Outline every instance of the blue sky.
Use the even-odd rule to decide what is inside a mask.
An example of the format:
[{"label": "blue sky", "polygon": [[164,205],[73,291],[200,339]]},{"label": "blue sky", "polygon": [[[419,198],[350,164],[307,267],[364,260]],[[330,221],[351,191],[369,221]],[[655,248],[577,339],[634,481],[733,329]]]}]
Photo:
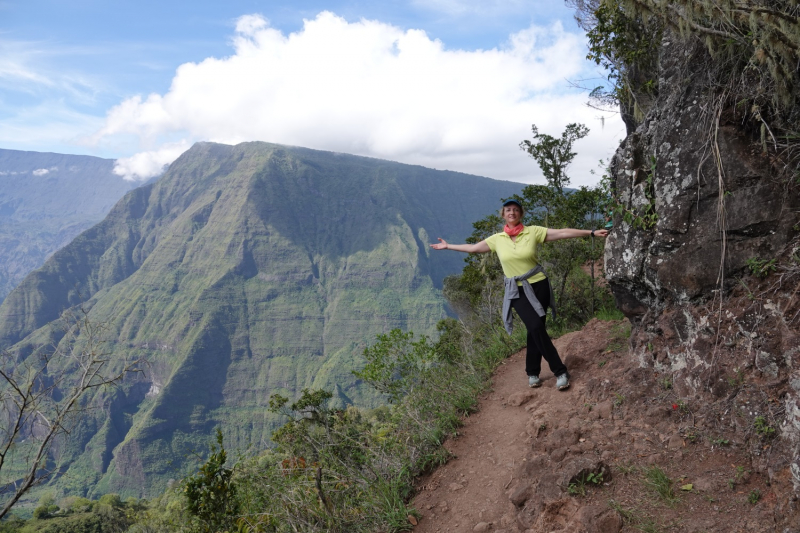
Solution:
[{"label": "blue sky", "polygon": [[570,86],[569,82],[603,75],[585,59],[585,39],[562,1],[482,1],[449,0],[389,2],[215,1],[40,1],[0,0],[0,148],[89,154],[119,159],[119,174],[138,180],[157,172],[195,141],[237,142],[259,140],[341,151],[525,182],[539,181],[535,166],[516,148],[535,121],[543,131],[557,135],[567,122],[585,122],[592,130],[575,165],[573,183],[591,182],[587,171],[609,155],[625,132],[617,116],[585,107],[586,95]]}]

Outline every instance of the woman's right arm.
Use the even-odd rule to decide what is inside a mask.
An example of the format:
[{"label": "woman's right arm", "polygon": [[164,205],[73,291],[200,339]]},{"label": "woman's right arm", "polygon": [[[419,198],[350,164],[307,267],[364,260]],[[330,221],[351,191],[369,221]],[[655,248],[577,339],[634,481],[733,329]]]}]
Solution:
[{"label": "woman's right arm", "polygon": [[468,253],[487,253],[491,251],[485,240],[475,244],[464,244],[456,245],[448,244],[443,238],[437,238],[440,242],[435,244],[431,244],[430,247],[436,250],[451,250]]}]

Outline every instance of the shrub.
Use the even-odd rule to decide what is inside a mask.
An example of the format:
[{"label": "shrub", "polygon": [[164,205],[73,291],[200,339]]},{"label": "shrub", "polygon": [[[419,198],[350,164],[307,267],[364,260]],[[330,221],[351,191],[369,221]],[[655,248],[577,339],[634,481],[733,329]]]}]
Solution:
[{"label": "shrub", "polygon": [[226,467],[227,453],[223,446],[223,437],[219,427],[216,433],[216,446],[212,446],[211,453],[205,463],[200,468],[198,473],[185,480],[184,487],[188,512],[197,519],[194,529],[208,533],[225,530],[233,524],[233,515],[237,510],[236,495],[236,488],[232,481],[233,469]]}]

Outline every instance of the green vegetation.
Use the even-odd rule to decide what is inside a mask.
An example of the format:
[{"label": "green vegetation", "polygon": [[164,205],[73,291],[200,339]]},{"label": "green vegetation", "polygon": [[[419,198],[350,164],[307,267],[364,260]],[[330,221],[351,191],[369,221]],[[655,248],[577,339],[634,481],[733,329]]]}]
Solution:
[{"label": "green vegetation", "polygon": [[569,484],[567,488],[567,492],[572,495],[586,496],[587,490],[587,486],[601,486],[603,483],[603,472],[589,472],[584,476],[579,476],[577,480]]},{"label": "green vegetation", "polygon": [[520,144],[520,148],[528,153],[536,162],[542,171],[547,181],[548,195],[554,197],[547,200],[543,199],[541,205],[545,210],[555,204],[555,198],[565,196],[565,187],[569,185],[570,179],[566,172],[567,168],[578,153],[572,151],[574,143],[588,135],[589,130],[585,125],[574,123],[567,125],[559,139],[547,134],[540,133],[536,125],[532,125],[533,140],[523,140]]},{"label": "green vegetation", "polygon": [[[335,532],[404,531],[412,529],[407,517],[416,513],[407,507],[414,477],[446,461],[448,455],[442,445],[446,437],[458,430],[462,417],[475,409],[478,394],[486,388],[491,371],[522,344],[522,334],[513,339],[498,330],[495,335],[471,341],[455,319],[441,322],[439,341],[415,340],[412,334],[393,331],[368,349],[371,355],[365,371],[356,372],[371,383],[396,394],[391,405],[369,410],[332,408],[330,392],[306,389],[294,403],[283,395],[272,395],[269,408],[289,419],[272,437],[277,447],[252,458],[242,459],[227,467],[221,442],[197,475],[155,500],[148,511],[139,515],[137,527],[146,532],[150,528],[174,529],[177,524],[188,524],[189,531],[210,531],[221,528],[250,532],[317,531]],[[396,364],[410,361],[414,352],[425,364]],[[199,507],[199,501],[227,504]],[[196,486],[202,487],[202,498],[197,498]],[[220,483],[220,472],[229,477]]]},{"label": "green vegetation", "polygon": [[[631,333],[631,325],[629,321],[625,320],[616,325],[612,329],[612,337],[606,351],[614,352],[623,349],[628,343]],[[604,320],[601,317],[604,313],[599,313],[598,319]],[[621,320],[625,317],[623,316],[614,320]]]},{"label": "green vegetation", "polygon": [[668,505],[673,505],[679,500],[673,489],[673,482],[660,467],[654,466],[646,469],[644,473],[645,477],[644,484],[649,489],[663,502]]},{"label": "green vegetation", "polygon": [[227,453],[224,448],[222,432],[217,428],[216,440],[218,446],[212,448],[211,453],[205,463],[200,468],[198,473],[186,479],[184,483],[184,491],[187,503],[186,508],[188,513],[197,519],[196,529],[203,532],[212,533],[229,528],[231,524],[230,517],[237,512],[236,487],[232,481],[233,469],[226,467]]},{"label": "green vegetation", "polygon": [[626,475],[637,472],[638,471],[638,467],[632,463],[628,462],[624,462],[626,463],[621,463],[617,464],[616,468],[619,473]]},{"label": "green vegetation", "polygon": [[743,370],[737,368],[735,376],[729,376],[727,379],[728,384],[733,388],[739,387],[745,383],[745,376]]},{"label": "green vegetation", "polygon": [[613,403],[614,407],[619,407],[624,403],[625,399],[624,395],[616,392],[614,393],[613,394],[614,398]]},{"label": "green vegetation", "polygon": [[437,361],[437,354],[433,345],[429,343],[427,337],[422,337],[419,341],[413,342],[413,332],[404,333],[399,330],[394,330],[387,335],[378,335],[378,342],[364,351],[364,356],[367,361],[366,366],[359,371],[354,372],[355,376],[363,380],[379,391],[387,395],[390,403],[397,403],[421,384],[421,380],[429,367]]},{"label": "green vegetation", "polygon": [[748,502],[753,505],[757,504],[760,500],[762,496],[762,495],[759,489],[753,489],[748,495]]},{"label": "green vegetation", "polygon": [[613,307],[603,307],[597,310],[594,316],[600,320],[607,321],[616,321],[623,320],[626,316],[615,306]]},{"label": "green vegetation", "polygon": [[735,486],[743,481],[745,477],[749,472],[743,466],[739,465],[740,466],[735,466],[734,476],[727,481],[728,485],[731,490],[734,490]]},{"label": "green vegetation", "polygon": [[589,42],[589,53],[586,57],[606,69],[611,87],[598,86],[591,92],[590,99],[595,105],[606,107],[622,104],[623,113],[627,113],[639,121],[643,118],[643,109],[642,95],[653,96],[657,91],[657,48],[662,34],[661,26],[655,24],[647,25],[641,15],[626,9],[618,2],[597,2],[577,0],[570,2],[578,8],[580,25],[586,29]]},{"label": "green vegetation", "polygon": [[735,477],[737,481],[742,481],[747,473],[745,467],[740,465],[735,467]]},{"label": "green vegetation", "polygon": [[80,497],[66,497],[56,503],[52,495],[47,493],[40,499],[31,519],[25,520],[17,516],[12,515],[0,522],[0,533],[120,533],[127,530],[135,523],[135,517],[146,509],[147,502],[134,499],[124,501],[116,494],[107,494],[94,501]]},{"label": "green vegetation", "polygon": [[764,439],[768,439],[772,438],[776,436],[776,431],[774,427],[770,424],[764,416],[759,415],[755,418],[754,423],[754,427],[758,435]]},{"label": "green vegetation", "polygon": [[684,413],[689,413],[690,411],[688,404],[683,400],[679,399],[675,402],[678,407],[679,412]]},{"label": "green vegetation", "polygon": [[754,257],[747,259],[746,264],[751,273],[758,278],[766,278],[771,272],[775,272],[777,267],[775,258],[769,260],[765,259],[761,259]]},{"label": "green vegetation", "polygon": [[718,437],[714,438],[709,438],[709,442],[713,445],[718,446],[726,446],[730,444],[730,440],[726,438],[722,437]]}]

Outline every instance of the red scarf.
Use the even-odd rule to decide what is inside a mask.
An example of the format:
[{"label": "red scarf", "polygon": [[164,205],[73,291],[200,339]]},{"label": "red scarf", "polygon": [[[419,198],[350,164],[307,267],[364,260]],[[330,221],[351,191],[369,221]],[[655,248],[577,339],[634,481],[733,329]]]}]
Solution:
[{"label": "red scarf", "polygon": [[523,230],[524,229],[524,225],[520,223],[515,226],[512,228],[510,228],[507,223],[504,228],[505,233],[509,235],[511,237],[515,237],[520,234]]}]

